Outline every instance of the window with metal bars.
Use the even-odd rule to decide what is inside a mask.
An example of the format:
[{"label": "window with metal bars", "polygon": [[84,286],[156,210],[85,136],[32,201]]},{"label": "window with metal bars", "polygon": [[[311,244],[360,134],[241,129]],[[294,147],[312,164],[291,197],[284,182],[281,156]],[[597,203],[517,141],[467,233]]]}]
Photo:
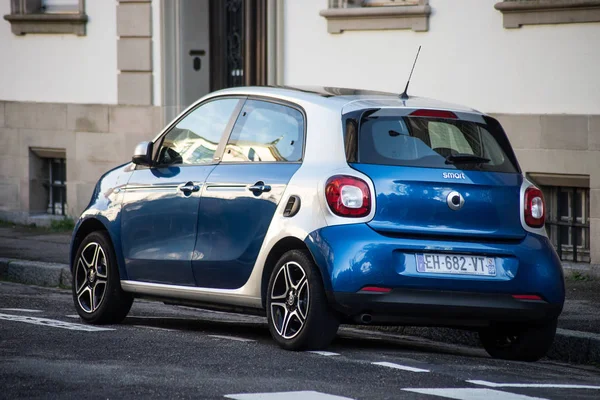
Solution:
[{"label": "window with metal bars", "polygon": [[60,215],[66,215],[66,160],[61,158],[47,158],[46,160],[48,164],[49,178],[49,202],[47,211],[49,214]]},{"label": "window with metal bars", "polygon": [[590,205],[589,188],[574,187],[542,186],[547,209],[546,228],[548,235],[562,261],[590,262],[590,230],[589,219]]}]

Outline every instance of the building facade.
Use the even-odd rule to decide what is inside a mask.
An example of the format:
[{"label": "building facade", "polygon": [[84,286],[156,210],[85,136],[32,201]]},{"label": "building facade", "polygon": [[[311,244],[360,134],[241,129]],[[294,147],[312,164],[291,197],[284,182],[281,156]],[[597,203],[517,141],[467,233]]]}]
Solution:
[{"label": "building facade", "polygon": [[467,105],[497,117],[505,127],[525,174],[544,189],[549,213],[548,231],[563,260],[600,263],[600,73],[600,0],[180,0],[0,0],[0,49],[3,61],[0,65],[0,215],[11,219],[50,214],[78,215],[87,204],[96,180],[107,170],[129,160],[136,142],[153,138],[178,112],[209,91],[237,85],[315,85],[349,87],[402,92],[419,44],[422,48],[409,90],[410,94]]}]

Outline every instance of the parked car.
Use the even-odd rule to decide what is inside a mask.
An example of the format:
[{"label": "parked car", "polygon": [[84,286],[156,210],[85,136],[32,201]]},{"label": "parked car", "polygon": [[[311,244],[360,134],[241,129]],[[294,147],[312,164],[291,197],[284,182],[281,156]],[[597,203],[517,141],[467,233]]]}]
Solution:
[{"label": "parked car", "polygon": [[283,348],[293,350],[326,348],[335,336],[340,323],[445,326],[477,330],[487,353],[496,358],[533,361],[544,356],[552,343],[565,295],[562,266],[544,231],[545,208],[542,192],[524,177],[504,131],[497,120],[474,110],[415,97],[404,99],[395,94],[333,88],[294,88],[248,87],[216,91],[193,104],[153,139],[137,146],[131,162],[111,170],[98,181],[90,203],[76,224],[71,247],[74,304],[81,319],[94,324],[118,323],[125,318],[136,296],[170,303],[266,315],[273,339]]}]

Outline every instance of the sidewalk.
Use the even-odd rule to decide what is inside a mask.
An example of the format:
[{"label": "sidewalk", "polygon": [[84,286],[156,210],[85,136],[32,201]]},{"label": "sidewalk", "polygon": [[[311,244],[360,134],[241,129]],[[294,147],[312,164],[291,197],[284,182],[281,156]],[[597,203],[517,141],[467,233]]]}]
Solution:
[{"label": "sidewalk", "polygon": [[[0,279],[10,280],[22,283],[49,286],[70,286],[70,272],[68,266],[70,232],[57,233],[44,229],[19,226],[12,227],[5,224],[0,227]],[[563,312],[559,320],[559,332],[548,357],[562,361],[600,364],[600,277],[594,274],[587,274],[584,269],[567,266],[565,270],[567,291],[567,298]],[[445,342],[479,346],[476,333],[442,328],[399,327],[383,327],[378,329],[405,335],[419,336]]]}]

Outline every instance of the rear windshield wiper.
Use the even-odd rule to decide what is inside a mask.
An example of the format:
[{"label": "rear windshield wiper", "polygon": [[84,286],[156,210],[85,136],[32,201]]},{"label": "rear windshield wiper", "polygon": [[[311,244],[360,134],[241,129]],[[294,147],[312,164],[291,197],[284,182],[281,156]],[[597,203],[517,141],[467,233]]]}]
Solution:
[{"label": "rear windshield wiper", "polygon": [[446,159],[446,164],[478,164],[489,163],[491,160],[487,158],[471,154],[467,154],[459,153],[460,154],[449,155]]}]

